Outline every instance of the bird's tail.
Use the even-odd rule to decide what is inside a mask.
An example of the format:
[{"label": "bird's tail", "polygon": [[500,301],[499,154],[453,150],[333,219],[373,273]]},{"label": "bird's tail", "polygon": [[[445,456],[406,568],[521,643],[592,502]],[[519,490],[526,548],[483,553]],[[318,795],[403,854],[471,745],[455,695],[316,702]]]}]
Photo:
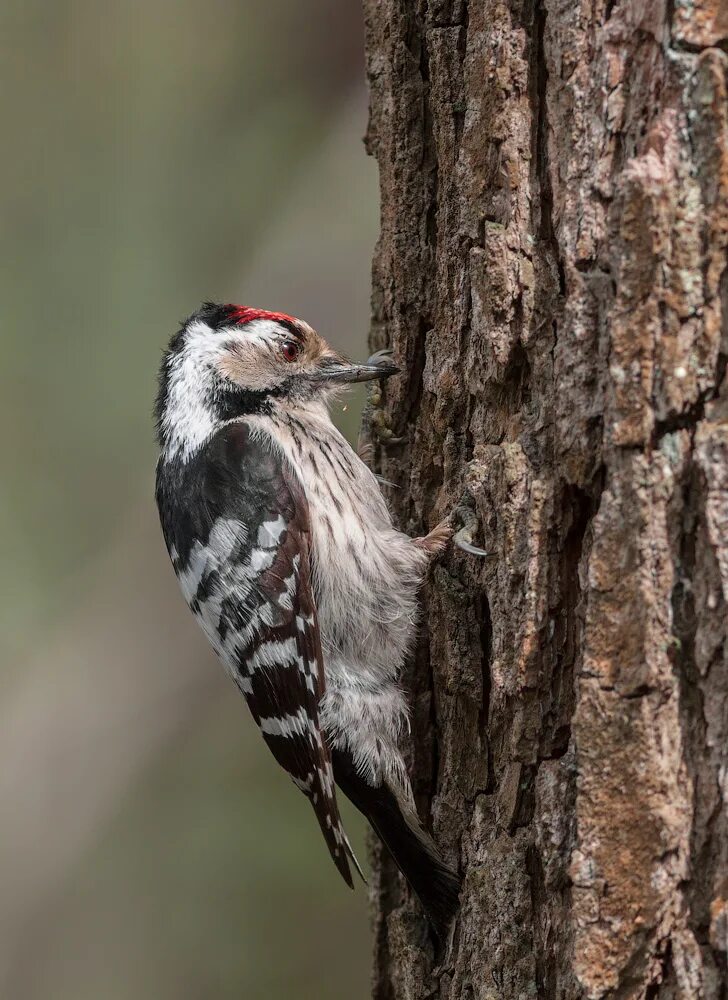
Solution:
[{"label": "bird's tail", "polygon": [[379,837],[391,853],[396,864],[420,900],[434,930],[440,940],[444,940],[459,905],[460,880],[456,872],[446,864],[432,840],[422,828],[414,810],[405,803],[385,784],[378,787],[371,786],[358,774],[348,753],[334,749],[332,756],[336,783],[368,820]]}]

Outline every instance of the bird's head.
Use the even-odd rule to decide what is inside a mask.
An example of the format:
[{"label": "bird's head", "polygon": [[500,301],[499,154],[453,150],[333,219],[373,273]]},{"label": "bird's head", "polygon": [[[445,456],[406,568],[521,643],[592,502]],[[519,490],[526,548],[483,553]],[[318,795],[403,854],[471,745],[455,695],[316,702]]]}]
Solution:
[{"label": "bird's head", "polygon": [[162,360],[156,409],[158,434],[161,448],[168,453],[189,453],[206,440],[221,422],[246,414],[266,412],[276,403],[295,405],[316,399],[326,400],[334,390],[348,384],[392,375],[399,370],[392,364],[353,364],[334,350],[305,322],[284,314],[235,305],[205,304],[186,320],[171,340]]}]

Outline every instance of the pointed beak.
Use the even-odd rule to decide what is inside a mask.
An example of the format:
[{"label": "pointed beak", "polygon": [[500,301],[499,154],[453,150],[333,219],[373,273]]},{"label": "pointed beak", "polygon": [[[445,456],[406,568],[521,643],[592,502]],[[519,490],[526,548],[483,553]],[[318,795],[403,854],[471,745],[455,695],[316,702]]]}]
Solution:
[{"label": "pointed beak", "polygon": [[400,369],[389,362],[382,362],[375,364],[352,364],[342,361],[331,360],[320,367],[318,375],[325,381],[332,384],[344,384],[357,383],[377,379],[387,378],[398,373]]}]

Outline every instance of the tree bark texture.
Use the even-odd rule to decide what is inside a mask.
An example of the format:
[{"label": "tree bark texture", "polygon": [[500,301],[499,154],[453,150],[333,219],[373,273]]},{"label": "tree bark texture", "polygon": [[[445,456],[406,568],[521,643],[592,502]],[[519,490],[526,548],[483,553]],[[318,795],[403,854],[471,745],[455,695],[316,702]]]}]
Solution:
[{"label": "tree bark texture", "polygon": [[401,528],[420,535],[451,511],[466,522],[476,517],[474,540],[494,556],[479,560],[454,548],[432,569],[424,594],[425,626],[405,678],[413,702],[409,757],[419,805],[443,851],[464,875],[462,907],[450,948],[434,953],[422,914],[384,850],[375,848],[376,931],[374,993],[377,1000],[408,998],[725,998],[728,923],[728,387],[724,376],[728,351],[728,3],[717,0],[364,0],[371,104],[367,143],[381,170],[382,220],[373,269],[372,349],[392,345],[405,374],[385,385],[382,410],[370,419],[379,471],[398,486],[389,494]]}]

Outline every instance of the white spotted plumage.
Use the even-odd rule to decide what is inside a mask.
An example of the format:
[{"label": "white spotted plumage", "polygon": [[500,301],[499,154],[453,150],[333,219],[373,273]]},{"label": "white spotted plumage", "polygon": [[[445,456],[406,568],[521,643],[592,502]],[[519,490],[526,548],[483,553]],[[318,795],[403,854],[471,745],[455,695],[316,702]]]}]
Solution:
[{"label": "white spotted plumage", "polygon": [[418,589],[432,553],[441,547],[446,533],[415,540],[395,528],[376,478],[333,425],[326,402],[340,384],[393,373],[394,367],[353,366],[334,351],[307,325],[282,314],[208,303],[184,324],[171,343],[161,368],[157,415],[161,452],[157,478],[157,498],[166,541],[184,597],[245,698],[268,745],[312,804],[337,867],[351,885],[348,858],[358,867],[337,812],[336,784],[361,808],[390,849],[439,931],[446,926],[456,908],[459,883],[420,825],[399,742],[408,721],[406,700],[398,678],[418,625]]}]

